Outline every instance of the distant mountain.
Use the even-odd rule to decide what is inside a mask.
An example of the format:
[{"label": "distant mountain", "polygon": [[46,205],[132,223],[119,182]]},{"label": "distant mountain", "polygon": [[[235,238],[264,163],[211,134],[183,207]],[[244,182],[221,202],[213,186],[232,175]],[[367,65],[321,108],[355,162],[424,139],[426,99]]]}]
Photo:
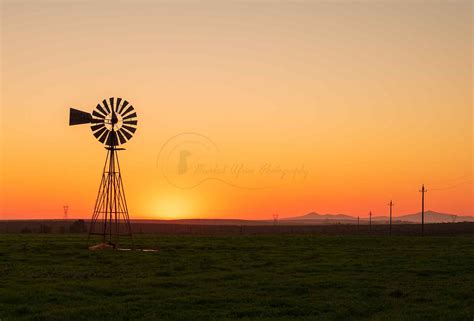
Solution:
[{"label": "distant mountain", "polygon": [[287,218],[283,218],[280,220],[292,221],[323,220],[339,221],[348,220],[358,220],[356,219],[358,218],[343,214],[319,214],[315,212],[312,212],[305,215],[301,216]]},{"label": "distant mountain", "polygon": [[[470,216],[461,216],[452,214],[440,213],[432,211],[426,211],[424,214],[424,219],[425,223],[437,223],[460,222],[474,222],[474,217]],[[416,223],[421,223],[421,212],[414,214],[410,214],[397,217],[397,219],[404,221]]]},{"label": "distant mountain", "polygon": [[[279,221],[307,223],[315,224],[326,221],[341,223],[350,223],[357,221],[357,217],[343,214],[319,214],[315,212],[312,212],[305,215],[287,218],[283,218]],[[462,222],[474,222],[474,216],[462,216],[458,215],[434,212],[435,211],[425,211],[425,223],[439,223]],[[399,216],[395,216],[391,219],[396,223],[421,223],[421,212],[414,214],[410,214]],[[386,223],[390,220],[388,216],[373,216],[371,221],[381,223]],[[361,222],[365,222],[369,219],[366,217],[360,219]]]}]

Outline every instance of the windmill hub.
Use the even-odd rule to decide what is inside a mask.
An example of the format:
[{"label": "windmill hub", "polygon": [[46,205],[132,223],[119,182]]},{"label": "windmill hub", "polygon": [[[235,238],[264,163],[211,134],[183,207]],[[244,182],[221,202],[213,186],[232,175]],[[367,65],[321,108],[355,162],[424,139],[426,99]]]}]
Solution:
[{"label": "windmill hub", "polygon": [[116,115],[118,114],[114,113],[106,116],[105,121],[106,122],[104,122],[107,129],[107,130],[114,131],[119,131],[121,128],[123,124],[123,119],[121,115]]},{"label": "windmill hub", "polygon": [[69,122],[70,126],[89,123],[93,134],[97,140],[106,146],[107,154],[98,194],[89,228],[89,238],[93,235],[100,235],[102,238],[102,243],[98,246],[92,248],[98,248],[117,247],[121,236],[127,236],[132,237],[132,233],[122,180],[118,156],[118,151],[123,149],[116,146],[124,144],[133,137],[137,127],[137,115],[132,105],[127,100],[112,97],[107,100],[105,99],[90,113],[71,108]]}]

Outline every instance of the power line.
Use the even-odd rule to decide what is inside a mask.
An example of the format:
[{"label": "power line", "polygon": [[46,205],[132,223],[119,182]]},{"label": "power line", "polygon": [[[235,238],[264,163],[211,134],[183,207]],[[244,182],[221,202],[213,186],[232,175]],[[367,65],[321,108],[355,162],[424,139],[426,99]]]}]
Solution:
[{"label": "power line", "polygon": [[470,178],[470,179],[463,181],[453,185],[445,186],[447,187],[435,188],[431,188],[430,191],[439,191],[452,189],[468,183],[472,182],[473,178]]}]

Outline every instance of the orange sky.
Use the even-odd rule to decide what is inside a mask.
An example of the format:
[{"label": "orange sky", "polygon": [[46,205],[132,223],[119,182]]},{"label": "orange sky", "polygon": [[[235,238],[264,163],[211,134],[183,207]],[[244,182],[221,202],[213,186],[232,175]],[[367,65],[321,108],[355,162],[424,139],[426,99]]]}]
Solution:
[{"label": "orange sky", "polygon": [[[68,127],[68,107],[89,111],[104,98],[119,96],[132,102],[139,115],[138,131],[120,155],[126,192],[132,218],[176,218],[201,217],[252,218],[270,219],[275,211],[282,217],[304,214],[311,211],[367,216],[369,209],[378,215],[387,215],[389,201],[393,198],[395,216],[420,211],[420,184],[425,183],[429,191],[426,197],[427,209],[458,214],[473,214],[472,12],[472,1],[425,3],[414,1],[355,2],[335,1],[308,3],[264,2],[258,3],[165,3],[137,2],[66,3],[2,1],[1,32],[1,131],[0,219],[62,218],[65,203],[70,207],[69,217],[90,218],[106,153],[87,126]],[[188,169],[180,174],[179,165],[185,156]]]}]

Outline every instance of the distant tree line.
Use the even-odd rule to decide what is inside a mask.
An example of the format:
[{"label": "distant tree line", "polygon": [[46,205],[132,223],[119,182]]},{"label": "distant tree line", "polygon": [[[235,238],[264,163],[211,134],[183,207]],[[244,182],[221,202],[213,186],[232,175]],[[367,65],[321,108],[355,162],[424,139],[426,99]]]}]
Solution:
[{"label": "distant tree line", "polygon": [[[69,232],[72,233],[83,233],[87,232],[87,227],[85,221],[81,219],[79,219],[70,224],[69,227]],[[38,233],[47,234],[52,233],[53,229],[50,225],[42,224],[41,223],[37,231]],[[32,228],[28,227],[25,227],[20,230],[20,233],[31,233],[33,232]],[[65,233],[66,231],[66,227],[64,226],[60,226],[58,230],[59,233]]]}]

